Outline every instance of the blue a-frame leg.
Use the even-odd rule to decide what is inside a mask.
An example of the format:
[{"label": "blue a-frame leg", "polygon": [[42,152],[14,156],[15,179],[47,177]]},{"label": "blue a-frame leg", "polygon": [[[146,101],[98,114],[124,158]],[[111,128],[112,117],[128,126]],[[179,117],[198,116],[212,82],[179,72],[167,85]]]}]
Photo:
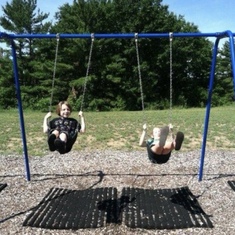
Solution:
[{"label": "blue a-frame leg", "polygon": [[212,93],[214,82],[215,70],[216,66],[216,62],[218,47],[219,41],[221,38],[226,36],[229,37],[230,47],[230,53],[232,68],[234,93],[235,95],[235,63],[234,40],[233,35],[231,31],[225,31],[225,32],[220,34],[222,35],[218,37],[217,38],[214,45],[213,52],[212,62],[210,74],[209,88],[208,91],[208,98],[206,108],[206,112],[204,124],[204,128],[202,145],[201,152],[200,164],[199,173],[199,181],[201,181],[203,176],[204,158],[205,156],[206,144],[208,129],[210,113],[211,103]]},{"label": "blue a-frame leg", "polygon": [[26,137],[24,121],[22,105],[21,94],[20,86],[19,81],[18,70],[16,52],[14,40],[11,40],[12,52],[13,65],[14,77],[16,92],[17,99],[18,103],[18,108],[20,121],[21,133],[23,145],[24,158],[25,164],[25,168],[26,178],[29,182],[30,180],[30,170],[28,156],[27,144]]}]

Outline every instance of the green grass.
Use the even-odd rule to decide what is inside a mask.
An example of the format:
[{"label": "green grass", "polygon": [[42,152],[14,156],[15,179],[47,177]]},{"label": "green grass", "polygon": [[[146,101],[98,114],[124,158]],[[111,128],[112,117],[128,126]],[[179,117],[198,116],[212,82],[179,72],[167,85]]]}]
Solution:
[{"label": "green grass", "polygon": [[[152,127],[166,125],[172,123],[175,131],[182,130],[185,134],[185,140],[183,146],[182,151],[186,151],[194,149],[199,149],[201,145],[204,126],[205,109],[196,108],[194,109],[179,109],[156,111],[139,111],[135,112],[131,111],[121,112],[87,112],[84,110],[87,130],[85,134],[79,136],[73,148],[75,150],[80,150],[85,149],[89,150],[104,149],[121,149],[130,150],[140,149],[138,146],[139,137],[141,133],[143,124],[146,120],[148,127],[148,133],[151,134]],[[207,140],[207,149],[235,149],[235,106],[229,107],[220,107],[211,109],[209,126]],[[1,128],[0,141],[0,154],[22,154],[23,151],[18,110],[1,110],[0,115],[0,124]],[[42,133],[42,123],[45,113],[26,110],[24,113],[24,118],[28,152],[29,156],[35,155],[42,156],[48,153],[47,139],[46,135]],[[77,113],[73,111],[72,117],[77,118]],[[56,117],[56,114],[53,114],[52,118]]]}]

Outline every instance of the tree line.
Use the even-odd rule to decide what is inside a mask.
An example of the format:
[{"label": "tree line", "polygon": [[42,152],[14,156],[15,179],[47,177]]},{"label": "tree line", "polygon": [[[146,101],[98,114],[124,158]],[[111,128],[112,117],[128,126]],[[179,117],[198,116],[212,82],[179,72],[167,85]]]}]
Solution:
[{"label": "tree line", "polygon": [[[82,100],[84,100],[84,109],[93,111],[124,110],[142,110],[142,105],[135,39],[94,39],[90,68],[88,76],[86,76],[91,43],[91,39],[67,39],[59,38],[58,52],[54,84],[52,105],[57,104],[61,100],[68,100],[79,110]],[[55,23],[48,21],[49,14],[41,11],[37,4],[37,0],[11,0],[1,7],[4,14],[0,18],[0,23],[5,32],[19,34],[45,34],[50,33],[55,34],[66,33],[70,34],[83,33],[156,33],[183,32],[200,32],[197,26],[185,20],[183,16],[169,12],[168,6],[163,4],[161,0],[74,0],[73,5],[65,4],[60,6],[54,17]],[[206,104],[213,43],[205,38],[188,38],[173,38],[172,45],[172,71],[170,69],[170,47],[168,38],[138,38],[138,47],[144,104],[146,109],[165,109],[169,107],[170,88],[170,73],[172,72],[172,96],[173,107],[202,107]],[[22,99],[24,108],[34,109],[46,111],[49,107],[52,90],[52,83],[57,39],[15,39]],[[233,100],[233,84],[231,74],[231,66],[228,42],[219,51],[212,101],[213,106],[230,104]],[[17,105],[14,83],[10,50],[2,49],[0,56],[0,108],[11,108]],[[84,85],[86,89],[84,94]]]}]

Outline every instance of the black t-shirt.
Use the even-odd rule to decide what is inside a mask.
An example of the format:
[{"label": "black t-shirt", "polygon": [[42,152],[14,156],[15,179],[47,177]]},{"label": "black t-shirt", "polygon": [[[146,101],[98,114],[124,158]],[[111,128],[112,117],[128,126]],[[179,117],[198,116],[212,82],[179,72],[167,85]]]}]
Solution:
[{"label": "black t-shirt", "polygon": [[76,119],[72,118],[67,118],[57,117],[59,118],[55,118],[49,122],[49,133],[50,133],[54,130],[58,130],[60,133],[64,133],[68,135],[68,137],[72,137],[78,132],[80,132],[81,126],[79,122]]}]

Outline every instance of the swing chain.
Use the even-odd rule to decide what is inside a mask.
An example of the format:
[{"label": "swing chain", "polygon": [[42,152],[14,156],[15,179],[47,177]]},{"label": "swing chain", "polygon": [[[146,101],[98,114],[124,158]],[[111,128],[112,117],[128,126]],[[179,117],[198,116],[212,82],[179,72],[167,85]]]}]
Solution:
[{"label": "swing chain", "polygon": [[54,63],[53,76],[52,81],[51,96],[50,101],[49,112],[51,112],[52,106],[53,97],[54,89],[55,79],[56,71],[57,63],[58,53],[59,43],[60,37],[59,33],[57,33],[56,38],[57,44],[56,42],[55,58]]},{"label": "swing chain", "polygon": [[91,43],[89,55],[88,61],[86,74],[84,82],[83,93],[81,102],[81,106],[80,111],[82,111],[83,107],[85,94],[86,90],[87,82],[88,77],[91,63],[92,51],[93,51],[94,37],[94,33],[92,33],[91,36]]},{"label": "swing chain", "polygon": [[143,89],[142,82],[141,71],[140,64],[139,53],[138,38],[138,33],[135,33],[135,37],[136,53],[137,59],[138,71],[139,81],[140,89],[141,97],[142,107],[144,123],[146,123],[146,119],[144,111],[145,110],[144,103],[144,98]]},{"label": "swing chain", "polygon": [[170,51],[170,99],[169,104],[170,108],[169,119],[169,123],[171,123],[172,119],[172,97],[173,89],[172,84],[173,76],[172,76],[173,74],[172,69],[173,71],[172,66],[172,49],[173,33],[171,32],[169,33]]}]

